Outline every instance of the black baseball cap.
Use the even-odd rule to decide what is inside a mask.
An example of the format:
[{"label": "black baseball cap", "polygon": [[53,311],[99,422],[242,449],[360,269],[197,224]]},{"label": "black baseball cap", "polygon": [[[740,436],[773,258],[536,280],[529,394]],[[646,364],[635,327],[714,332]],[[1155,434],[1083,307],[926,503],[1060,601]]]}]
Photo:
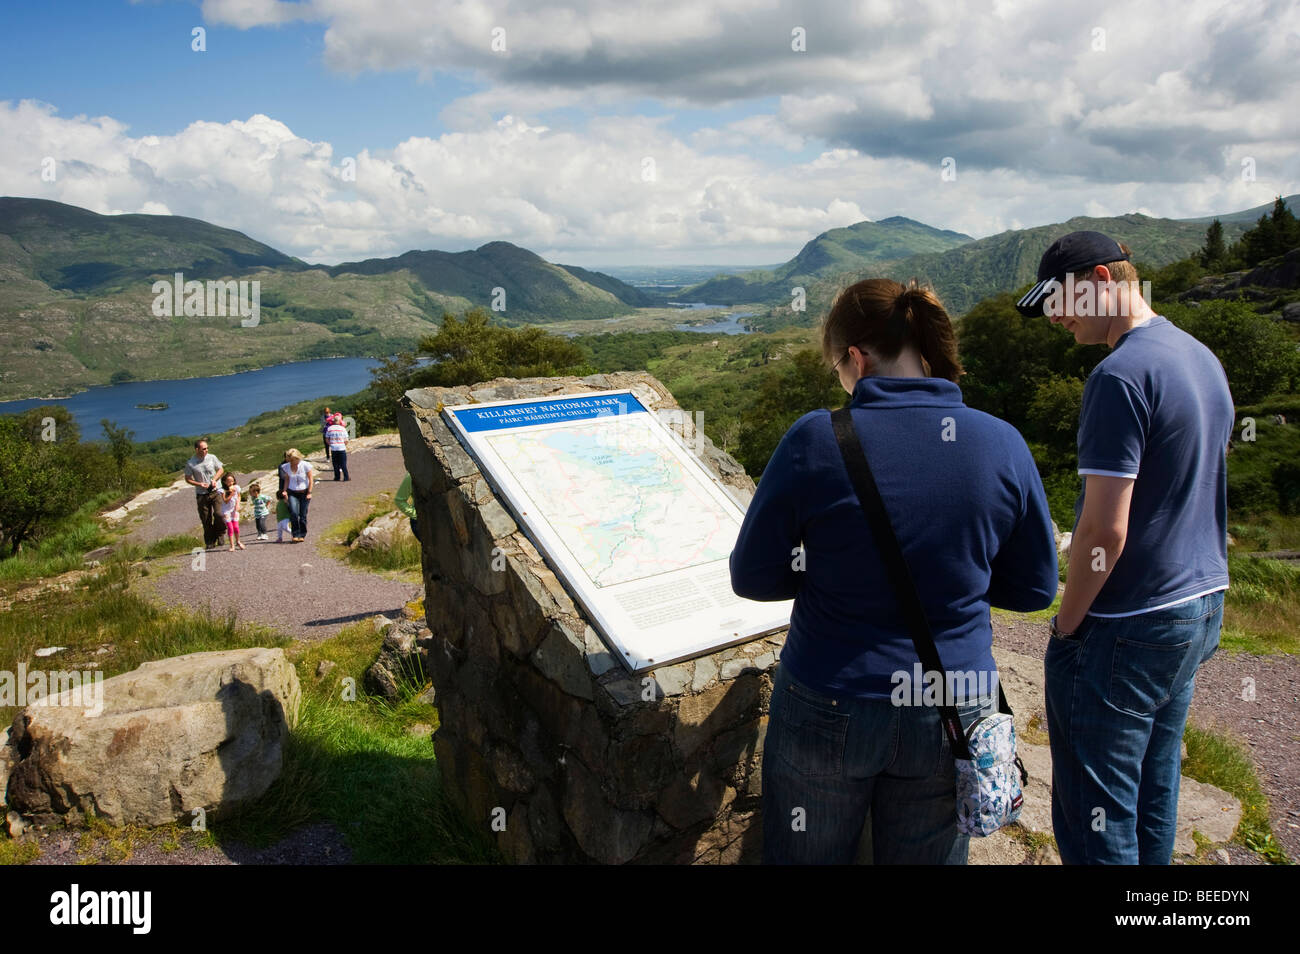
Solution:
[{"label": "black baseball cap", "polygon": [[1028,317],[1040,317],[1044,315],[1043,305],[1055,282],[1063,282],[1066,275],[1104,264],[1129,258],[1116,241],[1102,233],[1094,231],[1076,231],[1063,236],[1054,242],[1042,256],[1037,273],[1037,283],[1016,303],[1017,311]]}]

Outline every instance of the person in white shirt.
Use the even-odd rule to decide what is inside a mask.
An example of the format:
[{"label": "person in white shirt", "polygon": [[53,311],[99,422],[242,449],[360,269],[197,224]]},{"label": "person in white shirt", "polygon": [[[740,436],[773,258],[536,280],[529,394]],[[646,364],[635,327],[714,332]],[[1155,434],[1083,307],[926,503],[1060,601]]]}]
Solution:
[{"label": "person in white shirt", "polygon": [[315,479],[315,470],[297,448],[290,448],[286,453],[286,462],[279,467],[279,498],[287,502],[290,512],[291,534],[291,542],[300,542],[305,538],[307,530],[307,514]]},{"label": "person in white shirt", "polygon": [[329,453],[328,459],[333,464],[335,481],[344,480],[350,480],[347,462],[347,447],[348,433],[343,421],[342,415],[336,413],[332,417],[326,431],[326,440]]}]

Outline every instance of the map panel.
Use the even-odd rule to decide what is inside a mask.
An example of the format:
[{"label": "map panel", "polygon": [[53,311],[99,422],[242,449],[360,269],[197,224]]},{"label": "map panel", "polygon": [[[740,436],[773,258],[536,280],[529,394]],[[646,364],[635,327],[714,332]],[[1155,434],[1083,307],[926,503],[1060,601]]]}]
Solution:
[{"label": "map panel", "polygon": [[[627,448],[611,447],[602,422],[596,421],[567,428],[495,434],[487,439],[513,476],[531,491],[541,517],[547,520],[598,588],[727,559],[738,535],[741,522],[719,505],[695,473],[690,472],[664,445],[646,440],[626,440]],[[644,431],[652,418],[641,416],[623,426]]]},{"label": "map panel", "polygon": [[788,626],[791,601],[760,603],[739,598],[731,591],[728,563],[744,514],[730,494],[670,430],[627,390],[444,408],[454,430],[616,656],[634,673],[699,655]]}]

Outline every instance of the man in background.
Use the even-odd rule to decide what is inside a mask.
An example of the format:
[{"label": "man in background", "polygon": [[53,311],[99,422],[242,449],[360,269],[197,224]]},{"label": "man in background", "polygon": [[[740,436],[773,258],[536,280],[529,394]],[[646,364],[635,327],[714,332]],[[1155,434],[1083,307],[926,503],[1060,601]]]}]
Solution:
[{"label": "man in background", "polygon": [[185,481],[195,488],[198,513],[203,529],[205,549],[212,549],[219,545],[225,535],[224,522],[220,515],[220,481],[224,473],[223,464],[214,454],[210,454],[207,441],[201,438],[195,445],[196,454],[185,463]]},{"label": "man in background", "polygon": [[1078,437],[1078,467],[1085,483],[1078,502],[1066,585],[1045,657],[1047,718],[1053,766],[1052,823],[1063,863],[1169,864],[1176,828],[1181,742],[1197,669],[1217,649],[1228,580],[1226,549],[1226,449],[1233,429],[1234,409],[1224,369],[1212,351],[1152,310],[1142,296],[1128,250],[1101,233],[1084,231],[1063,236],[1042,255],[1037,282],[1016,306],[1026,316],[1046,314],[1083,344],[1105,343],[1112,350],[1091,373],[1084,390]]}]

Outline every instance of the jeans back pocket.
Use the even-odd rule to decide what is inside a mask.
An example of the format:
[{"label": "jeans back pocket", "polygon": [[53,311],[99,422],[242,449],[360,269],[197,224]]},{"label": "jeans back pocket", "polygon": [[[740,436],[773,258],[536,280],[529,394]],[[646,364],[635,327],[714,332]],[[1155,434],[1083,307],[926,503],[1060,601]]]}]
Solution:
[{"label": "jeans back pocket", "polygon": [[1166,645],[1132,641],[1117,636],[1113,653],[1110,685],[1107,701],[1122,711],[1137,715],[1150,715],[1167,703],[1176,689],[1175,683],[1192,644],[1190,641]]},{"label": "jeans back pocket", "polygon": [[798,774],[808,777],[839,776],[843,770],[843,760],[850,716],[830,700],[791,682],[780,695],[779,702],[774,701],[774,708],[779,707],[777,714],[778,729],[775,740],[769,739],[769,746],[774,740],[777,756]]}]

